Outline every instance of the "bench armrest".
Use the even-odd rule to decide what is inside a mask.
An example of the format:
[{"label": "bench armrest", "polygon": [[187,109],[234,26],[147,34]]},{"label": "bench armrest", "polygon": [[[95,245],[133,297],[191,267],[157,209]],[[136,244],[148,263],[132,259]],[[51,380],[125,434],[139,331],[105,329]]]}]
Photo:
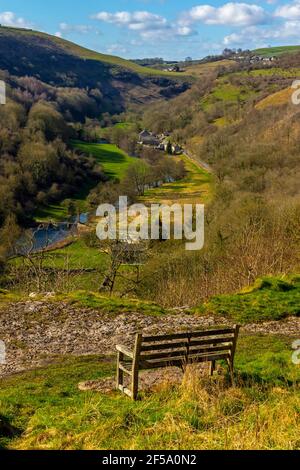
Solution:
[{"label": "bench armrest", "polygon": [[126,356],[133,359],[134,354],[132,350],[131,352],[126,346],[121,345],[117,345],[116,347],[117,351],[122,353]]}]

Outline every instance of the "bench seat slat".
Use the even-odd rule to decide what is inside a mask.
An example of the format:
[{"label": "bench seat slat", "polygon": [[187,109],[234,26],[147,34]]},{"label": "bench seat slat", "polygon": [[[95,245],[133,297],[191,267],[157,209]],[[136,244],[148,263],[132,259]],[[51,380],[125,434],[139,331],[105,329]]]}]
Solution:
[{"label": "bench seat slat", "polygon": [[180,367],[188,363],[191,364],[191,363],[208,362],[215,361],[223,359],[228,359],[231,355],[228,353],[218,354],[206,356],[189,356],[188,360],[187,362],[186,357],[180,357],[173,359],[169,359],[153,361],[144,361],[140,363],[141,369],[153,369],[160,368],[168,366],[175,366]]},{"label": "bench seat slat", "polygon": [[142,345],[141,350],[142,352],[147,351],[152,351],[172,349],[186,347],[189,343],[190,347],[195,346],[209,345],[220,344],[224,343],[227,344],[233,344],[233,337],[229,337],[227,338],[223,337],[221,338],[215,338],[200,340],[190,341],[188,344],[188,341],[174,342],[165,343],[161,344]]},{"label": "bench seat slat", "polygon": [[[147,360],[162,359],[167,358],[171,358],[185,355],[188,349],[177,349],[177,350],[157,352],[148,354],[148,353],[141,354],[140,358],[142,361]],[[225,345],[223,346],[212,347],[202,348],[189,348],[189,355],[193,355],[193,356],[197,355],[206,354],[208,355],[223,351],[223,352],[227,352],[231,350],[231,345]]]},{"label": "bench seat slat", "polygon": [[226,328],[226,329],[198,331],[173,334],[167,335],[147,336],[143,337],[143,343],[156,342],[162,342],[162,341],[179,339],[194,338],[212,336],[217,336],[230,334],[234,334],[235,330],[232,328]]}]

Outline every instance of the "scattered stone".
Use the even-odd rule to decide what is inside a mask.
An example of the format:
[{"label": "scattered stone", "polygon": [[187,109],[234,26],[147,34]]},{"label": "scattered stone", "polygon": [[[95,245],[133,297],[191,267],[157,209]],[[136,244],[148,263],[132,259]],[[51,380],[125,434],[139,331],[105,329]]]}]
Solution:
[{"label": "scattered stone", "polygon": [[29,294],[29,298],[33,299],[37,297],[39,295],[37,293],[33,292]]},{"label": "scattered stone", "polygon": [[[0,365],[0,376],[4,376],[9,374],[42,366],[54,360],[59,356],[68,355],[80,356],[85,355],[115,355],[115,345],[122,343],[129,347],[133,346],[135,334],[140,330],[145,334],[164,334],[186,330],[205,328],[220,325],[229,325],[233,323],[227,318],[212,315],[200,316],[188,314],[183,310],[162,316],[152,316],[139,313],[133,313],[113,315],[97,310],[82,307],[63,302],[31,300],[7,304],[0,309],[0,339],[6,343],[6,365]],[[277,334],[295,337],[299,337],[300,331],[300,317],[290,317],[285,320],[246,325],[241,329],[246,333]]]}]

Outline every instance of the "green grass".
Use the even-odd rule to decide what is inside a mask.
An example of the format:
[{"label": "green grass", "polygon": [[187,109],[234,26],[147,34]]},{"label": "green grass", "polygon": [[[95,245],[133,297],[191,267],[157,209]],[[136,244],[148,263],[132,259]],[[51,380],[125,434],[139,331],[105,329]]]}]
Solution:
[{"label": "green grass", "polygon": [[134,163],[136,160],[136,158],[128,156],[127,154],[115,145],[111,144],[104,144],[86,143],[78,141],[74,141],[73,144],[75,148],[83,152],[88,155],[92,155],[96,160],[103,168],[104,171],[110,178],[115,179],[115,178],[122,179],[124,176],[130,164]]},{"label": "green grass", "polygon": [[59,204],[50,204],[46,206],[42,206],[38,207],[36,211],[34,213],[34,219],[38,222],[49,222],[47,221],[59,222],[66,221],[69,217],[66,208],[63,207],[62,202],[61,204],[57,203]]},{"label": "green grass", "polygon": [[115,358],[90,356],[75,358],[68,357],[56,359],[56,363],[47,367],[9,377],[0,381],[0,447],[12,449],[58,449],[62,450],[101,449],[178,449],[300,449],[299,426],[300,395],[299,391],[300,369],[291,362],[291,348],[289,342],[278,337],[244,336],[239,339],[236,360],[237,388],[229,388],[222,380],[222,376],[198,381],[197,374],[187,375],[182,386],[161,385],[154,391],[141,394],[142,400],[134,403],[122,394],[114,391],[108,393],[90,392],[80,392],[77,387],[79,382],[113,376],[115,372]]},{"label": "green grass", "polygon": [[224,103],[222,104],[231,103],[246,102],[250,98],[256,94],[252,89],[246,86],[239,86],[228,83],[225,77],[216,81],[217,84],[210,94],[205,97],[201,100],[201,106],[204,111],[209,111],[212,105],[219,103]]},{"label": "green grass", "polygon": [[194,310],[207,313],[209,312],[224,316],[228,316],[240,323],[257,322],[276,320],[280,320],[292,315],[296,316],[300,316],[300,277],[296,276],[286,280],[268,277],[257,280],[255,284],[250,288],[246,289],[240,293],[229,295],[221,295],[212,298],[205,304]]},{"label": "green grass", "polygon": [[125,130],[131,131],[132,130],[135,128],[135,124],[131,122],[119,122],[114,125],[115,128]]},{"label": "green grass", "polygon": [[43,266],[47,268],[52,268],[58,270],[83,270],[98,269],[107,264],[107,257],[105,254],[101,253],[99,249],[87,246],[82,239],[77,239],[75,242],[64,248],[45,253],[44,258]]},{"label": "green grass", "polygon": [[[63,291],[61,290],[72,291],[83,289],[89,291],[98,290],[103,279],[104,273],[107,268],[108,256],[102,252],[97,248],[87,246],[82,238],[77,238],[67,246],[63,248],[50,251],[43,253],[42,267],[45,273],[44,275],[48,290]],[[24,262],[27,267],[27,261],[20,258],[15,258],[10,261],[12,267],[18,268],[19,272],[23,272],[22,266]],[[20,283],[14,287],[15,292],[22,294],[24,290],[21,277]],[[31,291],[35,292],[35,283],[32,279]],[[27,292],[30,286],[26,286]],[[40,254],[38,256],[40,260]]]},{"label": "green grass", "polygon": [[[88,291],[97,291],[99,288],[108,264],[109,259],[107,255],[102,252],[97,248],[87,246],[82,238],[77,238],[67,246],[63,248],[49,251],[43,254],[43,258],[42,265],[45,272],[45,278],[48,286],[48,290],[63,291],[75,291],[85,289]],[[22,264],[24,261],[20,258],[16,258],[10,261],[10,262],[22,271]],[[22,284],[15,286],[15,291],[22,293],[24,290]],[[35,291],[34,280],[32,282],[31,291]],[[52,289],[50,286],[53,284]]]},{"label": "green grass", "polygon": [[153,302],[135,299],[112,297],[108,297],[100,294],[84,291],[80,291],[67,294],[62,294],[55,299],[64,300],[75,304],[82,307],[86,307],[95,309],[105,313],[113,314],[128,313],[142,313],[146,315],[162,315],[167,313],[168,311]]},{"label": "green grass", "polygon": [[296,367],[292,362],[291,358],[293,351],[291,347],[294,338],[288,338],[278,337],[271,335],[260,335],[256,336],[246,335],[241,337],[238,346],[238,352],[236,360],[236,366],[239,372],[240,376],[244,380],[254,381],[260,383],[271,383],[277,386],[284,384],[290,386],[296,383],[300,384],[300,367]]},{"label": "green grass", "polygon": [[255,69],[254,70],[238,72],[232,75],[237,77],[242,76],[254,76],[252,77],[263,76],[271,77],[273,76],[287,78],[295,78],[299,76],[300,72],[300,68],[296,67],[295,69],[291,67],[287,69],[285,69],[278,67],[273,67],[269,68]]},{"label": "green grass", "polygon": [[265,57],[279,56],[288,53],[293,53],[300,52],[300,45],[295,45],[297,46],[280,46],[278,47],[260,48],[253,51],[252,50],[253,54],[258,55]]}]

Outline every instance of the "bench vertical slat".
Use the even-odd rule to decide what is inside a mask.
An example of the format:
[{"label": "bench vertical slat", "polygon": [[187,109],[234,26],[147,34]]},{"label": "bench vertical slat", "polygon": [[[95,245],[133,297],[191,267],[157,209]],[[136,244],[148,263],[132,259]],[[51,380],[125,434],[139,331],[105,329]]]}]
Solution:
[{"label": "bench vertical slat", "polygon": [[234,334],[233,344],[231,350],[231,355],[227,362],[228,362],[229,370],[230,372],[231,384],[234,385],[234,361],[236,349],[238,338],[240,327],[240,325],[235,325],[234,328],[235,331]]},{"label": "bench vertical slat", "polygon": [[117,375],[116,380],[117,388],[119,391],[120,387],[123,387],[124,381],[124,373],[122,369],[121,371],[120,364],[124,359],[124,355],[123,353],[118,351],[117,356]]},{"label": "bench vertical slat", "polygon": [[214,360],[210,362],[209,373],[210,376],[213,376],[214,372],[216,368],[216,361]]},{"label": "bench vertical slat", "polygon": [[139,375],[139,366],[141,349],[143,338],[142,334],[138,333],[136,336],[134,351],[133,361],[132,368],[132,398],[134,401],[136,400],[138,395]]},{"label": "bench vertical slat", "polygon": [[234,358],[236,350],[238,338],[239,335],[240,325],[235,325],[235,331],[233,344],[232,351],[232,355],[234,361]]}]

